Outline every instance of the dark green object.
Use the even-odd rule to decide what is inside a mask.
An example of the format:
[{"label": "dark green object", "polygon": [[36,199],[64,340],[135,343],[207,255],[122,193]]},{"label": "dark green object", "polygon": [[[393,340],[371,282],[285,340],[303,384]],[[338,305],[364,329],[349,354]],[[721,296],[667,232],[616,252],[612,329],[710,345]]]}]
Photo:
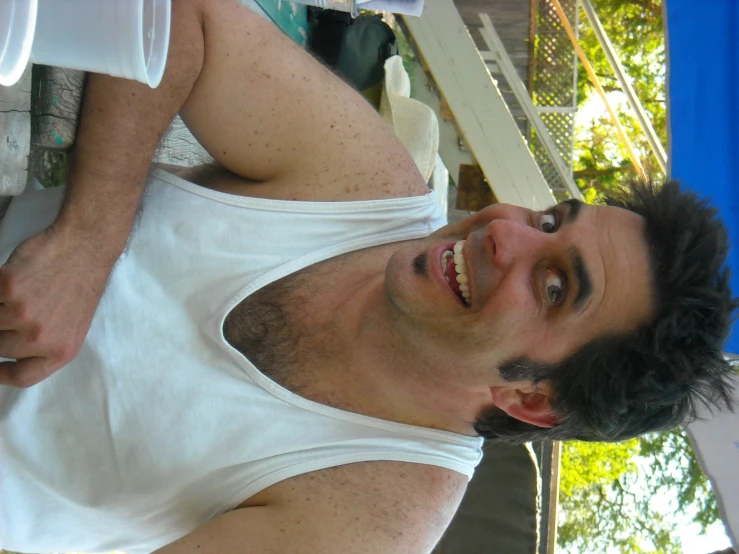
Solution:
[{"label": "dark green object", "polygon": [[538,547],[539,475],[536,463],[525,445],[487,442],[483,445],[484,457],[477,469],[457,512],[433,554],[536,554]]},{"label": "dark green object", "polygon": [[373,87],[384,80],[384,63],[390,57],[397,54],[398,50],[396,38],[391,28],[383,21],[379,15],[362,15],[353,22],[344,35],[339,52],[337,67],[338,72],[358,89],[363,90]]},{"label": "dark green object", "polygon": [[315,10],[310,13],[311,25],[311,33],[310,50],[324,63],[333,69],[352,86],[363,93],[371,100],[379,104],[379,94],[384,77],[384,63],[390,57],[397,54],[398,48],[394,32],[382,19],[380,15],[372,14],[364,14],[353,20],[349,14],[328,10]]}]

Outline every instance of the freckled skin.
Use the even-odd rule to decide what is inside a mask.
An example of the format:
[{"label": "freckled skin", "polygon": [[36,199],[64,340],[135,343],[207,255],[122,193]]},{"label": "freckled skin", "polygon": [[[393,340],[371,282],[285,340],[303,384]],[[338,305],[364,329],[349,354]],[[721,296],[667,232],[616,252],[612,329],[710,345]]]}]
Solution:
[{"label": "freckled skin", "polygon": [[[101,213],[106,233],[119,218],[134,220],[147,170],[159,139],[177,112],[217,163],[212,167],[171,170],[194,182],[229,193],[256,197],[314,201],[375,200],[425,195],[429,190],[403,145],[367,102],[266,22],[231,1],[181,0],[173,3],[173,27],[167,71],[161,86],[154,91],[134,83],[91,75],[92,93],[101,114],[99,122],[87,118],[81,132],[94,139],[78,145],[79,154],[104,166],[106,179],[73,179],[79,206]],[[377,552],[399,554],[430,552],[451,518],[465,489],[467,477],[444,468],[403,462],[381,461],[356,463],[302,475],[281,482],[244,501],[240,509],[220,515],[182,539],[161,550],[160,554],[218,553],[239,554],[247,547],[254,552],[319,552],[326,554]],[[414,319],[426,323],[425,301],[442,304],[428,289],[411,294],[399,265],[406,251],[400,253],[390,269],[401,285],[391,291],[404,309],[395,314],[401,331],[403,321]],[[435,340],[455,320],[442,312],[438,327],[419,327]],[[116,128],[121,139],[97,140],[107,134],[90,132],[96,129]],[[124,223],[118,242],[123,249],[130,228]],[[480,324],[474,336],[481,340],[483,316],[469,322]],[[397,356],[409,353],[393,342]],[[129,104],[119,115],[110,111]],[[377,271],[384,272],[388,254]],[[416,335],[408,346],[417,348]],[[120,250],[109,257],[115,262]]]}]

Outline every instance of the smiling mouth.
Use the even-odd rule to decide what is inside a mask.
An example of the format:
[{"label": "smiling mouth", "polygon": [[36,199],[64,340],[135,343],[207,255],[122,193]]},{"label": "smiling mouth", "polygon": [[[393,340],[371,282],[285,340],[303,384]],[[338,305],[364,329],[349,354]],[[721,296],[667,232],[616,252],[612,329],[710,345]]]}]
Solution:
[{"label": "smiling mouth", "polygon": [[466,241],[462,240],[455,243],[452,250],[448,249],[441,253],[440,260],[441,270],[452,291],[459,299],[462,304],[466,307],[470,306],[471,302],[470,297],[469,281],[465,261],[461,252]]}]

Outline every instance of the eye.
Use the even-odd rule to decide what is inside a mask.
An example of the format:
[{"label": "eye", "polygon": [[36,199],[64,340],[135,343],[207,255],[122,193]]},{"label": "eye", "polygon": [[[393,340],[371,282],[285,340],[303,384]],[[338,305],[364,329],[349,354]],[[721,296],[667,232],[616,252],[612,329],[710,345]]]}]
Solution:
[{"label": "eye", "polygon": [[552,270],[547,270],[545,282],[545,288],[546,298],[554,307],[559,305],[564,301],[566,290],[566,286],[564,281],[558,273]]},{"label": "eye", "polygon": [[557,219],[555,214],[551,213],[545,213],[540,215],[539,222],[539,226],[540,230],[546,233],[552,233],[556,231],[557,225]]}]

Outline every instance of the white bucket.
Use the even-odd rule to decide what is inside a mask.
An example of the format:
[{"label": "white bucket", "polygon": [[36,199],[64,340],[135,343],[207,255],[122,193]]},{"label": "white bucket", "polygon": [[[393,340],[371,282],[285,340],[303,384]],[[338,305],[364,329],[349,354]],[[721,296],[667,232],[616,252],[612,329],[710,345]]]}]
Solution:
[{"label": "white bucket", "polygon": [[32,46],[31,59],[34,63],[95,72],[135,80],[156,88],[161,81],[165,68],[169,44],[171,17],[171,0],[38,0],[38,10],[35,39]]},{"label": "white bucket", "polygon": [[34,36],[37,8],[37,0],[0,0],[0,85],[11,86],[19,80],[28,63]]}]

